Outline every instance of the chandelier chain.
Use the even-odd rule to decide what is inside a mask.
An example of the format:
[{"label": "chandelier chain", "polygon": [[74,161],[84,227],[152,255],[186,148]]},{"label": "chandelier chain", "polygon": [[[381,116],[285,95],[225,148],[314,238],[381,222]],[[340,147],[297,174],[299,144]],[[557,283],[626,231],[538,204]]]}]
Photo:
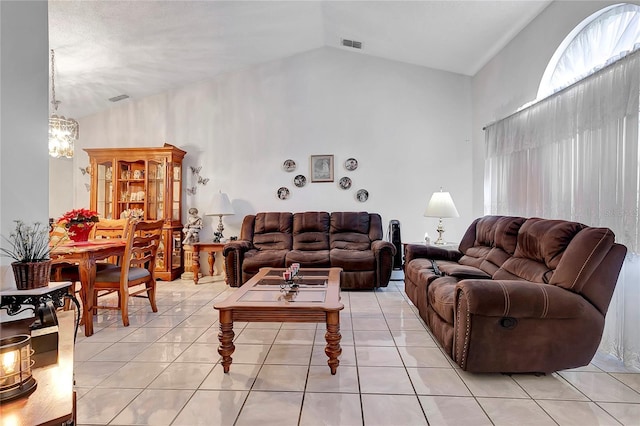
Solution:
[{"label": "chandelier chain", "polygon": [[51,102],[54,107],[54,111],[57,111],[58,105],[58,103],[56,99],[55,88],[55,54],[53,49],[51,49],[51,84],[52,100]]}]

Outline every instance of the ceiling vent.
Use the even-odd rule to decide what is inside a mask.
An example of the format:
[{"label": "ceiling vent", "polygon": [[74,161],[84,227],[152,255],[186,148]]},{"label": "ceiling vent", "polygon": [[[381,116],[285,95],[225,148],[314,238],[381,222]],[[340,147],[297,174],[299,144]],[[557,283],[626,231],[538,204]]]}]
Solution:
[{"label": "ceiling vent", "polygon": [[129,96],[125,94],[123,94],[121,95],[110,98],[109,97],[109,101],[114,102],[116,102],[129,98]]},{"label": "ceiling vent", "polygon": [[350,40],[346,39],[341,39],[341,43],[343,46],[358,49],[362,49],[363,47],[363,43],[359,41]]}]

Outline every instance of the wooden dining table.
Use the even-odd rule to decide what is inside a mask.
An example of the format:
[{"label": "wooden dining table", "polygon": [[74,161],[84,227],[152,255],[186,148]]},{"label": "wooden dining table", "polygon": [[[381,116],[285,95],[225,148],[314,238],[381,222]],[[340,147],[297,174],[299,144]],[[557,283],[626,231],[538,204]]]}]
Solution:
[{"label": "wooden dining table", "polygon": [[101,239],[91,240],[84,242],[76,242],[70,241],[59,245],[52,250],[50,256],[52,260],[52,264],[68,264],[77,265],[81,284],[80,296],[82,303],[82,316],[84,324],[85,337],[93,335],[93,314],[94,288],[96,273],[96,262],[114,256],[120,256],[124,255],[126,244],[124,239],[115,239]]}]

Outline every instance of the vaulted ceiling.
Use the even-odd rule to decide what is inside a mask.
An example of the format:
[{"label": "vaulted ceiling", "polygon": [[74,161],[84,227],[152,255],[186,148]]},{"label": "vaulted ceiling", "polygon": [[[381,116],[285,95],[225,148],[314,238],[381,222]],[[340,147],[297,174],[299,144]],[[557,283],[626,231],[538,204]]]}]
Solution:
[{"label": "vaulted ceiling", "polygon": [[[125,93],[133,99],[155,94],[263,62],[271,61],[325,46],[347,49],[355,54],[364,54],[472,76],[548,5],[552,0],[532,1],[365,1],[241,1],[117,1],[49,0],[49,22],[50,44],[56,55],[56,98],[61,101],[59,113],[77,118],[98,112],[114,105],[108,99]],[[341,45],[341,38],[363,42],[363,49],[358,51]]]}]

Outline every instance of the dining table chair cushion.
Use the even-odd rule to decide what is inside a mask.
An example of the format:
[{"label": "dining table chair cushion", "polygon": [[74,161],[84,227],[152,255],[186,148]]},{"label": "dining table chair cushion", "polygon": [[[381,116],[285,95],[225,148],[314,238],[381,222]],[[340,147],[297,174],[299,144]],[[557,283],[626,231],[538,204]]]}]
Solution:
[{"label": "dining table chair cushion", "polygon": [[[111,282],[116,283],[120,281],[121,275],[121,268],[116,266],[115,267],[106,269],[101,271],[97,271],[96,276],[96,281],[103,282]],[[130,267],[129,270],[129,280],[136,280],[147,277],[151,274],[149,272],[147,269],[138,267]]]}]

